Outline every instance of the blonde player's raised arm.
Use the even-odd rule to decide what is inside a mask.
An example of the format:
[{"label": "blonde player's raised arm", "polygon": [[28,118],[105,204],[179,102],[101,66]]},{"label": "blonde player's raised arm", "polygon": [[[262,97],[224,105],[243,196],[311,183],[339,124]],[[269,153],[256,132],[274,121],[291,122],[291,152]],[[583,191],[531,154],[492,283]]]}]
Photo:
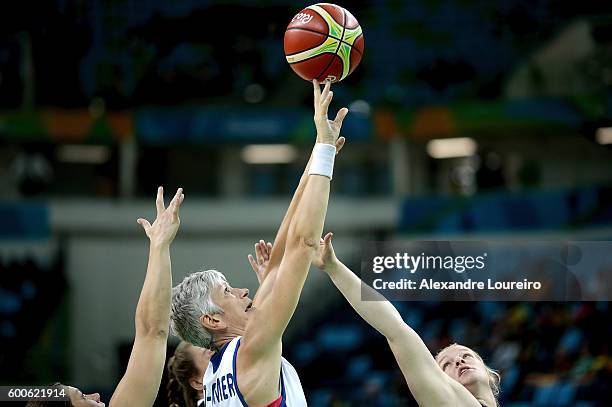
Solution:
[{"label": "blonde player's raised arm", "polygon": [[109,407],[148,407],[153,405],[158,392],[164,368],[170,316],[171,290],[172,286],[170,252],[170,246],[179,228],[179,209],[184,197],[180,187],[167,208],[163,205],[163,187],[159,187],[156,201],[157,217],[153,224],[144,219],[137,219],[150,241],[148,267],[135,315],[135,340],[126,371],[109,402]]},{"label": "blonde player's raised arm", "polygon": [[[418,334],[404,322],[396,308],[380,294],[364,283],[336,257],[331,242],[333,234],[329,233],[320,241],[318,255],[312,260],[314,265],[329,275],[335,285],[358,314],[368,323],[386,338],[411,392],[420,407],[456,406],[479,407],[496,407],[494,392],[489,383],[490,378],[488,369],[480,357],[470,349],[456,345],[459,349],[445,349],[436,360]],[[368,298],[378,300],[362,301],[362,288],[368,291]]]}]

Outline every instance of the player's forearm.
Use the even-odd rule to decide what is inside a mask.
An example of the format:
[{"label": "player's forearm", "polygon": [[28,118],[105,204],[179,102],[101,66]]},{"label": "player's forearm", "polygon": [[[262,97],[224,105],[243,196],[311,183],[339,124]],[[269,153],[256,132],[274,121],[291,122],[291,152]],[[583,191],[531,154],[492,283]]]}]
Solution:
[{"label": "player's forearm", "polygon": [[[388,339],[391,340],[399,335],[404,323],[399,313],[392,304],[381,295],[366,284],[361,281],[349,268],[339,261],[337,261],[326,270],[333,282],[355,311],[369,324]],[[362,301],[362,287],[368,297],[368,301]]]},{"label": "player's forearm", "polygon": [[[336,261],[326,269],[333,282],[357,313],[376,330],[385,336],[412,393],[420,406],[437,406],[444,405],[454,397],[443,372],[439,368],[427,347],[417,333],[405,323],[393,305],[377,292],[360,280],[350,269],[340,262]],[[369,301],[362,301],[362,288]],[[453,405],[459,405],[453,401]]]},{"label": "player's forearm", "polygon": [[318,247],[324,224],[328,203],[330,188],[330,178],[320,175],[309,175],[309,179],[290,226],[288,234],[288,238],[293,246],[298,245],[303,247],[305,246],[314,250]]},{"label": "player's forearm", "polygon": [[150,243],[149,258],[146,276],[137,306],[135,319],[136,335],[148,335],[163,336],[168,334],[170,309],[172,280],[171,275],[170,246],[168,243],[162,244]]},{"label": "player's forearm", "polygon": [[308,173],[312,159],[312,152],[300,178],[299,183],[293,196],[286,214],[283,220],[282,226],[284,227],[279,228],[279,236],[282,230],[284,236],[280,236],[285,240],[292,219],[294,215],[302,196],[307,184],[309,178]]},{"label": "player's forearm", "polygon": [[298,205],[308,182],[308,173],[312,159],[312,154],[311,154],[291,201],[287,211],[278,230],[270,257],[270,263],[266,270],[264,277],[272,270],[276,269],[282,259],[285,249],[287,236],[290,225]]}]

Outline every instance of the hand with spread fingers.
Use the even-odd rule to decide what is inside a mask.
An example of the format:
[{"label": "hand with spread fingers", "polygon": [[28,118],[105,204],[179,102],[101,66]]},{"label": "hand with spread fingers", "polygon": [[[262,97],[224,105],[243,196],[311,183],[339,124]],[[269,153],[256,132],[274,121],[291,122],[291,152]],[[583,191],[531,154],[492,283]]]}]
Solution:
[{"label": "hand with spread fingers", "polygon": [[164,205],[164,188],[158,187],[156,201],[157,215],[153,224],[143,218],[137,219],[150,241],[147,271],[135,312],[135,337],[127,368],[112,396],[109,405],[115,407],[152,406],[156,399],[164,368],[170,321],[172,284],[170,246],[176,235],[180,224],[179,209],[184,199],[183,189],[179,188],[168,206]]},{"label": "hand with spread fingers", "polygon": [[314,120],[317,132],[317,143],[331,144],[336,146],[336,153],[340,151],[345,142],[345,138],[340,136],[340,132],[342,125],[344,119],[348,113],[348,109],[345,107],[339,110],[334,120],[328,120],[328,109],[333,97],[333,91],[331,91],[331,82],[327,80],[322,92],[318,80],[313,80],[314,94]]},{"label": "hand with spread fingers", "polygon": [[175,237],[180,224],[179,213],[179,209],[184,199],[183,189],[179,188],[167,208],[165,208],[163,196],[164,192],[163,187],[159,186],[157,193],[156,204],[157,212],[157,216],[152,225],[147,220],[142,218],[138,219],[138,223],[142,226],[146,234],[149,238],[152,244],[170,244]]},{"label": "hand with spread fingers", "polygon": [[259,284],[261,285],[265,277],[265,272],[269,263],[271,251],[272,251],[272,243],[270,242],[267,243],[262,240],[254,244],[255,251],[255,259],[252,254],[248,254],[248,260],[251,266],[257,277]]}]

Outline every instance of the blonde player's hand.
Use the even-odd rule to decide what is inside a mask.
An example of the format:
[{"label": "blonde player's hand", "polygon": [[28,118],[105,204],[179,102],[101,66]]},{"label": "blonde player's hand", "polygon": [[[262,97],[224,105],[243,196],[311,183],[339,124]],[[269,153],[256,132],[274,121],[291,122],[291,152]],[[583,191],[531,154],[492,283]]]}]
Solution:
[{"label": "blonde player's hand", "polygon": [[180,224],[179,213],[179,209],[184,199],[183,189],[179,188],[167,208],[164,205],[163,195],[164,195],[163,187],[159,186],[156,201],[157,216],[152,225],[145,218],[139,218],[137,221],[143,228],[151,243],[159,245],[164,244],[170,244],[176,235]]},{"label": "blonde player's hand", "polygon": [[329,272],[337,265],[338,261],[334,251],[332,243],[333,233],[329,231],[324,237],[320,239],[320,242],[318,250],[315,256],[312,261],[312,264],[316,267],[325,272]]},{"label": "blonde player's hand", "polygon": [[251,266],[257,277],[259,284],[261,285],[265,277],[265,271],[269,263],[271,251],[272,251],[272,242],[265,243],[263,239],[258,242],[254,244],[255,251],[255,259],[252,254],[248,254],[248,260]]},{"label": "blonde player's hand", "polygon": [[343,146],[345,141],[344,137],[339,136],[343,121],[348,113],[348,108],[343,108],[339,110],[334,120],[328,120],[328,109],[333,97],[333,93],[331,90],[331,81],[327,80],[322,92],[320,87],[320,83],[316,80],[313,80],[314,94],[314,120],[317,132],[317,142],[322,143],[335,145],[338,152]]}]

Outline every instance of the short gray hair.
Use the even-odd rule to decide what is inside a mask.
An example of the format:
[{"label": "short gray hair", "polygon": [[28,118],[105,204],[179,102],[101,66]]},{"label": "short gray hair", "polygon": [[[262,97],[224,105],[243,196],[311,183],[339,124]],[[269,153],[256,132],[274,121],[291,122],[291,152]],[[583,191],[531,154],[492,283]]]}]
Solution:
[{"label": "short gray hair", "polygon": [[196,346],[212,349],[214,349],[213,336],[200,322],[200,316],[208,314],[223,314],[222,308],[215,304],[212,299],[214,288],[221,284],[228,282],[223,274],[215,270],[206,270],[193,273],[183,279],[181,283],[172,289],[172,295],[170,331],[171,333]]}]

